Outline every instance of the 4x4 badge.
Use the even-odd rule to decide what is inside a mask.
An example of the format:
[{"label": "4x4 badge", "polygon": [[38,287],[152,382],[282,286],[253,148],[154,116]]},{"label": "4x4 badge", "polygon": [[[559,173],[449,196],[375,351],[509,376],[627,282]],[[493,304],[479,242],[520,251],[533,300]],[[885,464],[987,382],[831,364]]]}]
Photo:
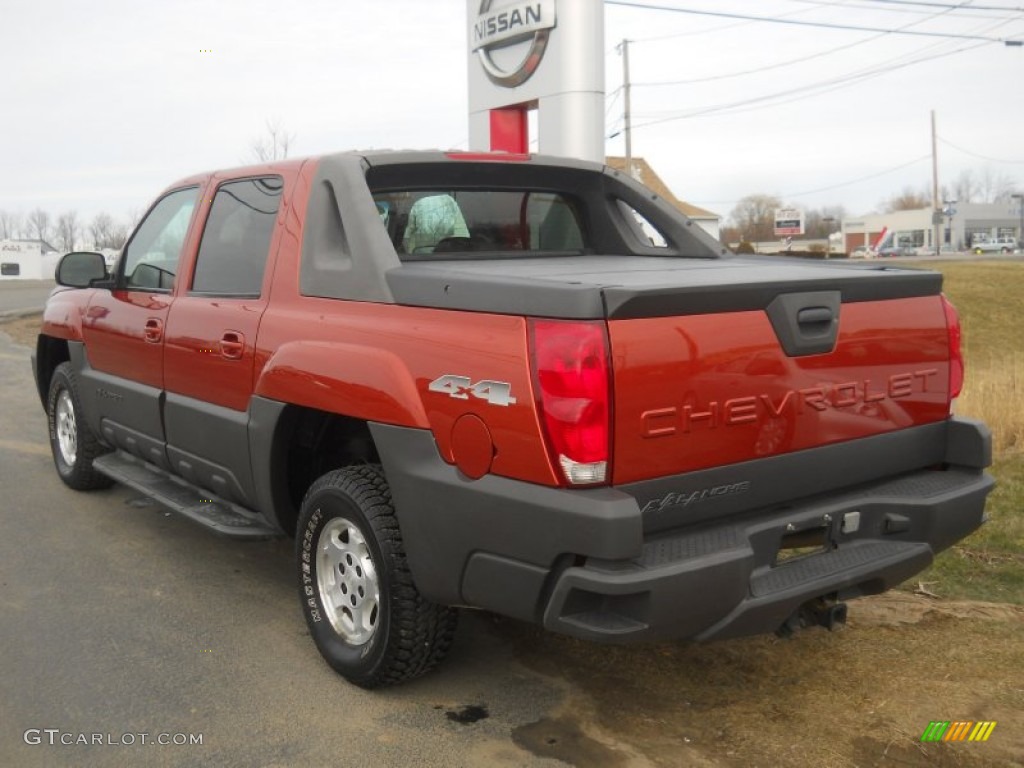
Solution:
[{"label": "4x4 badge", "polygon": [[447,394],[452,398],[466,400],[471,396],[494,405],[506,406],[516,403],[516,399],[511,395],[511,388],[509,383],[490,380],[482,380],[474,384],[469,377],[454,375],[444,375],[431,382],[428,387],[429,391]]}]

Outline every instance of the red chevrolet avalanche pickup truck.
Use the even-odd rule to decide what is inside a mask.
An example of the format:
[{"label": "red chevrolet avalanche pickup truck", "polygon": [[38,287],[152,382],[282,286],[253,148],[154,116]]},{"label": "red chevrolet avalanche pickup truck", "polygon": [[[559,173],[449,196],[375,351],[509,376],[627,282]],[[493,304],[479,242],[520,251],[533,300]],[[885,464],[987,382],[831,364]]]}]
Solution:
[{"label": "red chevrolet avalanche pickup truck", "polygon": [[936,273],[865,264],[736,258],[673,207],[631,178],[598,164],[543,157],[423,152],[347,153],[193,176],[174,184],[155,201],[127,242],[111,275],[98,254],[70,253],[58,267],[58,287],[48,301],[33,363],[58,475],[75,490],[125,484],[217,532],[236,537],[293,536],[300,598],[314,641],[330,666],[358,685],[372,687],[416,677],[439,663],[450,645],[458,607],[482,608],[593,641],[625,642],[672,638],[708,640],[843,621],[846,599],[887,590],[926,567],[935,555],[981,525],[989,490],[990,437],[983,425],[951,415],[963,378],[959,322]]}]

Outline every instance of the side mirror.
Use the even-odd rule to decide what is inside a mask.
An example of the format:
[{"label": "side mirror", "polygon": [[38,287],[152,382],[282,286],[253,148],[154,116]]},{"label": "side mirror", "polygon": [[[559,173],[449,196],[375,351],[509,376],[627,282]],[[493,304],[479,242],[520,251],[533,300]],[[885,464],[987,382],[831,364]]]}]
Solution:
[{"label": "side mirror", "polygon": [[55,277],[56,281],[59,285],[77,288],[88,288],[94,280],[104,280],[107,276],[107,272],[105,260],[102,254],[91,252],[72,252],[63,256],[57,266]]}]

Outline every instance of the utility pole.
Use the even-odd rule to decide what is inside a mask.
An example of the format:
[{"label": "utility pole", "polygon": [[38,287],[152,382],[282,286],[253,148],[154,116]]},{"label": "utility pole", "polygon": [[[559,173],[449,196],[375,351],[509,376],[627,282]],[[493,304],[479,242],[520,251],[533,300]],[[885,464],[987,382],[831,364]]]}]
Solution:
[{"label": "utility pole", "polygon": [[623,83],[624,117],[625,163],[626,173],[633,178],[631,131],[631,92],[629,66],[629,39],[623,39],[620,45],[623,63]]},{"label": "utility pole", "polygon": [[934,109],[931,113],[932,166],[933,174],[933,236],[936,256],[941,255],[940,233],[942,218],[942,214],[939,207],[939,190],[937,156],[936,118]]}]

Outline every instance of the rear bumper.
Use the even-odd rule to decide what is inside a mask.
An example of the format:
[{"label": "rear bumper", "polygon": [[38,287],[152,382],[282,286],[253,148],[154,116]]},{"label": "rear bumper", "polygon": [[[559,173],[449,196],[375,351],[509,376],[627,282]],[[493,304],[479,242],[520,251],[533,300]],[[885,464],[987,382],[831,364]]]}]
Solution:
[{"label": "rear bumper", "polygon": [[[841,600],[888,590],[928,566],[936,553],[973,531],[982,523],[985,498],[993,486],[992,478],[977,470],[924,471],[838,495],[808,500],[781,511],[721,525],[707,525],[695,531],[655,536],[645,541],[641,556],[628,562],[606,563],[593,559],[562,572],[555,582],[542,619],[548,628],[591,639],[621,640],[690,637],[700,640],[741,636],[775,630],[804,604],[819,597],[832,596]],[[813,531],[824,543],[820,552],[775,565],[783,537]]]},{"label": "rear bumper", "polygon": [[[720,516],[703,509],[686,524],[663,529],[641,511],[649,506],[652,489],[638,486],[581,491],[547,488],[498,477],[470,481],[440,459],[428,433],[378,425],[372,429],[389,478],[414,578],[426,597],[445,604],[465,604],[540,623],[554,631],[605,642],[633,642],[672,638],[716,639],[774,631],[804,604],[820,597],[844,599],[888,590],[928,566],[935,554],[972,532],[983,522],[985,499],[995,483],[983,470],[991,461],[990,435],[981,423],[952,419],[944,424],[906,430],[875,443],[879,455],[927,457],[928,470],[896,465],[892,474],[865,480],[880,470],[848,467],[849,482],[840,491],[820,491],[781,501],[777,487],[772,495],[725,496]],[[781,457],[775,486],[809,489],[797,476],[807,469],[806,456]],[[782,562],[778,557],[784,538],[811,537],[819,547],[818,552]],[[871,445],[859,440],[855,446],[830,448],[831,459],[860,458],[870,466]],[[659,479],[652,492],[659,493],[666,487],[702,488],[691,476]],[[734,481],[757,475],[759,467],[732,467]]]}]

